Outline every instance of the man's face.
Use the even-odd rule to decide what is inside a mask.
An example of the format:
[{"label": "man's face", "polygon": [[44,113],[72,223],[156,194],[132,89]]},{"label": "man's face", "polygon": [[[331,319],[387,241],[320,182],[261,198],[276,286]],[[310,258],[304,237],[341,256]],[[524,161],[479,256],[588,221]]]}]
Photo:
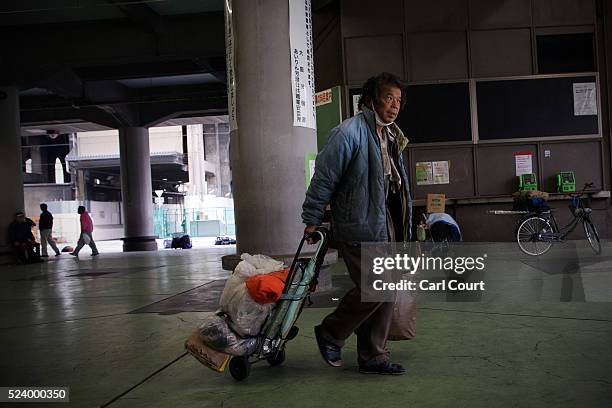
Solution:
[{"label": "man's face", "polygon": [[24,223],[25,221],[25,215],[18,215],[15,217],[18,223]]},{"label": "man's face", "polygon": [[379,116],[385,123],[394,122],[397,117],[398,116],[401,104],[401,89],[392,85],[384,85],[379,95],[378,102],[375,106],[375,109]]}]

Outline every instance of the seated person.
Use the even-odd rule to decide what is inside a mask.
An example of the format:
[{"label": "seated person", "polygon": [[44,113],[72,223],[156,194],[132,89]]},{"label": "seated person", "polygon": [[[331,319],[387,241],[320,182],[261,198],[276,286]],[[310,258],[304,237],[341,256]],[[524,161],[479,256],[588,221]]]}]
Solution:
[{"label": "seated person", "polygon": [[15,219],[9,226],[9,233],[10,241],[12,244],[14,253],[18,261],[23,262],[37,262],[41,261],[39,254],[39,245],[35,240],[35,238],[32,232],[32,227],[36,225],[32,220],[26,217],[24,211],[18,211],[15,215]]}]

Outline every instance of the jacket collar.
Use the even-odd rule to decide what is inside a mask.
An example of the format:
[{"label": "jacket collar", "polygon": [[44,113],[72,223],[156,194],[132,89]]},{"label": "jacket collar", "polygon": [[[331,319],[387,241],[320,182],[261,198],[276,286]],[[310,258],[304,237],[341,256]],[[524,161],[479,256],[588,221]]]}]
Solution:
[{"label": "jacket collar", "polygon": [[[409,142],[409,140],[404,134],[400,128],[394,123],[388,127],[393,134],[397,142],[398,148],[398,152],[401,153],[406,147]],[[365,106],[362,106],[362,113],[365,119],[368,126],[376,137],[376,121],[374,111],[369,108]]]}]

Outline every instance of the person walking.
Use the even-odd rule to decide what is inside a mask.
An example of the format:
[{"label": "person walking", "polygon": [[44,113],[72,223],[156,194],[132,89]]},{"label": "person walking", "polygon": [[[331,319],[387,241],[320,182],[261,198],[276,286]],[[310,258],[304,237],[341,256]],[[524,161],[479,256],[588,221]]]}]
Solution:
[{"label": "person walking", "polygon": [[89,245],[92,251],[91,256],[95,256],[99,255],[96,245],[93,239],[93,222],[91,218],[86,210],[84,206],[79,206],[77,211],[80,215],[81,233],[78,241],[77,246],[74,251],[69,254],[73,256],[78,256],[79,251],[83,248],[84,245]]},{"label": "person walking", "polygon": [[368,272],[361,269],[361,242],[408,242],[411,238],[411,200],[403,156],[408,141],[399,127],[394,123],[405,102],[405,87],[398,77],[385,72],[369,79],[364,85],[359,105],[361,112],[330,131],[326,145],[317,157],[315,172],[304,201],[302,219],[306,227],[304,232],[307,236],[313,233],[322,222],[326,206],[330,203],[331,209],[333,234],[355,287],[344,296],[337,308],[315,327],[315,338],[324,361],[334,367],[342,366],[341,349],[352,332],[357,334],[357,349],[359,373],[403,375],[407,370],[400,364],[391,362],[386,345],[390,329],[394,304],[389,302],[362,302],[361,277]]},{"label": "person walking", "polygon": [[47,244],[51,246],[55,253],[55,257],[56,256],[62,255],[52,237],[53,219],[53,215],[48,211],[48,207],[46,203],[41,203],[40,206],[41,212],[39,220],[39,228],[41,239],[41,257],[48,257],[47,250]]}]

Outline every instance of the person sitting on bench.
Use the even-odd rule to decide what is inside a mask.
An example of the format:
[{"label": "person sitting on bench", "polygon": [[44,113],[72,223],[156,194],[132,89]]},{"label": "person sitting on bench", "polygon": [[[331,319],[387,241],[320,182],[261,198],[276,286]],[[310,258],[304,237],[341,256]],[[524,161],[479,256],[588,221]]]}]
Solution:
[{"label": "person sitting on bench", "polygon": [[15,215],[15,219],[9,226],[9,230],[10,242],[12,243],[13,251],[16,257],[17,261],[22,263],[37,262],[41,261],[39,254],[39,245],[35,240],[32,229],[36,224],[30,219],[26,217],[24,211],[18,211]]}]

